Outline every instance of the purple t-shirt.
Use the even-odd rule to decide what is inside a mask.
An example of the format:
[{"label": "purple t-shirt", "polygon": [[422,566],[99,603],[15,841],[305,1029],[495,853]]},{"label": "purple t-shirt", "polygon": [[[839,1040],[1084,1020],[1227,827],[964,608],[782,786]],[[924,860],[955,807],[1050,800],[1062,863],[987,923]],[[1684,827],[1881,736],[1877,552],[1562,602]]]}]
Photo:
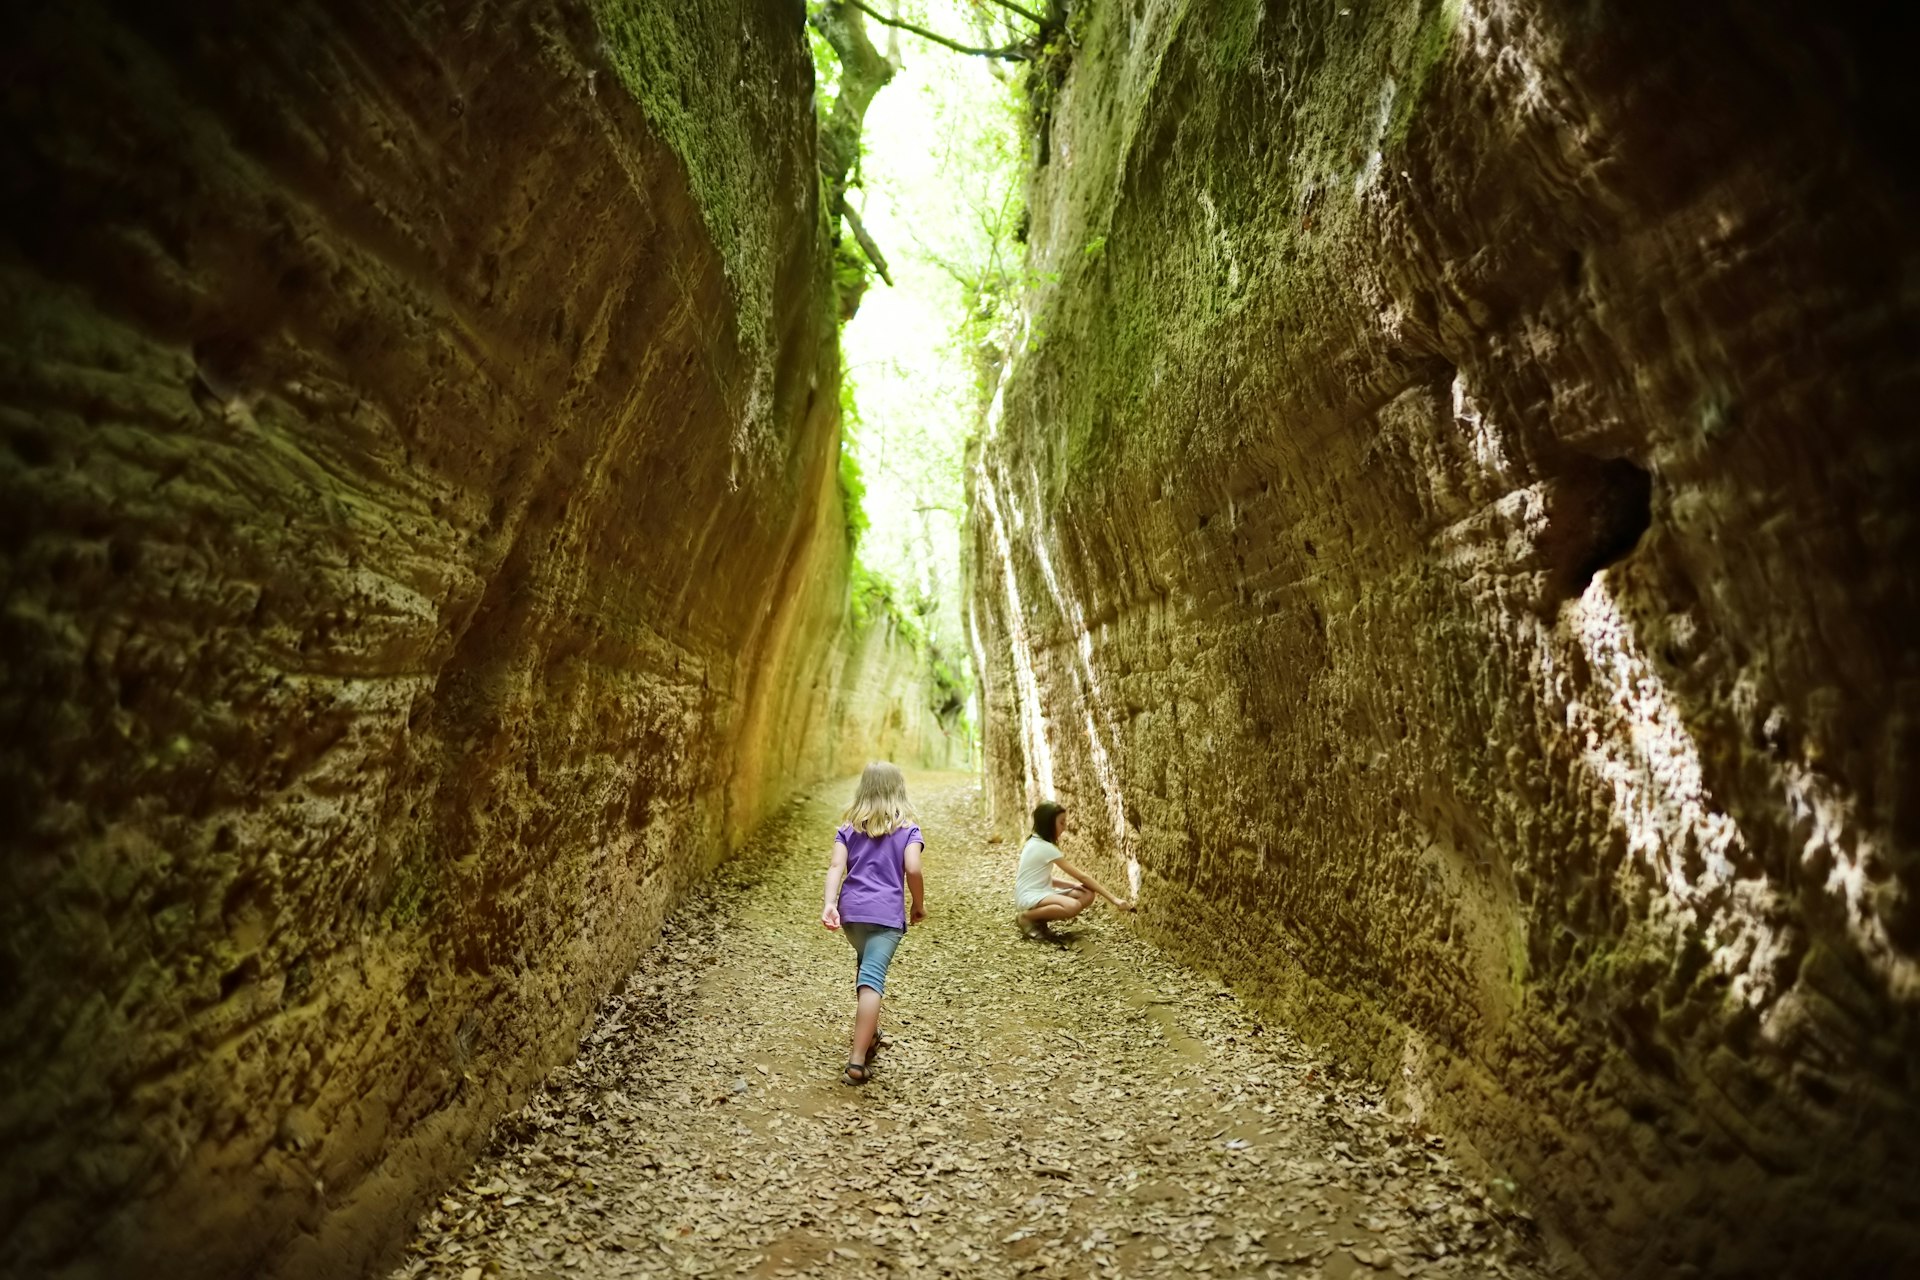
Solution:
[{"label": "purple t-shirt", "polygon": [[880,837],[871,837],[849,825],[838,828],[837,838],[848,850],[848,870],[839,898],[840,920],[902,928],[907,926],[905,903],[904,856],[908,844],[923,843],[919,827],[909,822]]}]

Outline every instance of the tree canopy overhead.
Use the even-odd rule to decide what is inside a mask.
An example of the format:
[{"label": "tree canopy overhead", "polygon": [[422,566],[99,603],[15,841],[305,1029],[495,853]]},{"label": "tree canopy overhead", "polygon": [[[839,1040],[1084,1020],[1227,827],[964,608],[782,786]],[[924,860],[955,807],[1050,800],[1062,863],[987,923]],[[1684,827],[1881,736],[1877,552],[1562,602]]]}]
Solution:
[{"label": "tree canopy overhead", "polygon": [[[862,562],[922,624],[930,638],[949,653],[964,653],[958,573],[967,442],[984,408],[984,385],[1021,283],[1024,157],[1020,126],[1024,75],[1007,70],[1038,48],[1050,4],[970,0],[834,0],[809,6],[819,81],[823,191],[839,243],[843,297],[847,447],[864,478]],[[884,265],[889,287],[867,291],[865,274]]]}]

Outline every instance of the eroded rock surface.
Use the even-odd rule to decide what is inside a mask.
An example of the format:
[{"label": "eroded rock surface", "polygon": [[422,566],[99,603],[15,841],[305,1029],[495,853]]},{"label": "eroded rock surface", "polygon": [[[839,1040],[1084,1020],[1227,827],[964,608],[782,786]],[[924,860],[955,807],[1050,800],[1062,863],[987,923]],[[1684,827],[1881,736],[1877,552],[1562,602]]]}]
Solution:
[{"label": "eroded rock surface", "polygon": [[[60,5],[16,15],[0,69],[10,130],[0,149],[0,526],[4,539],[4,1020],[0,1271],[16,1275],[350,1275],[383,1251],[531,1078],[568,1053],[593,1005],[655,936],[664,909],[797,783],[885,753],[944,764],[950,750],[934,716],[886,714],[927,705],[924,674],[886,630],[845,628],[847,548],[835,473],[837,364],[805,51],[792,4],[523,3],[491,5]],[[860,673],[893,682],[894,702],[845,697]]]},{"label": "eroded rock surface", "polygon": [[1920,1258],[1920,1025],[1915,554],[1915,205],[1898,139],[1913,125],[1912,81],[1883,33],[1835,15],[1718,4],[1642,10],[1542,3],[1138,3],[1081,5],[1037,147],[1029,265],[1043,283],[1000,389],[975,486],[973,601],[995,807],[1009,829],[1035,794],[1060,794],[1117,873],[1141,878],[1148,924],[1475,1140],[1605,1273],[1779,1276],[1888,1272]]}]

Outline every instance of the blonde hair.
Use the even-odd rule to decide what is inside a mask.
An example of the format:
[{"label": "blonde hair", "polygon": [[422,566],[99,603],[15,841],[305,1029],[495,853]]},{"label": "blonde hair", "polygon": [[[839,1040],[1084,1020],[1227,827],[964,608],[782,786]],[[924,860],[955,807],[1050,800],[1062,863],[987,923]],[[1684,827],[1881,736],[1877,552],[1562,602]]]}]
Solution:
[{"label": "blonde hair", "polygon": [[851,825],[870,837],[880,837],[894,830],[913,817],[903,774],[897,766],[888,762],[872,762],[863,771],[853,800],[841,817],[842,823]]}]

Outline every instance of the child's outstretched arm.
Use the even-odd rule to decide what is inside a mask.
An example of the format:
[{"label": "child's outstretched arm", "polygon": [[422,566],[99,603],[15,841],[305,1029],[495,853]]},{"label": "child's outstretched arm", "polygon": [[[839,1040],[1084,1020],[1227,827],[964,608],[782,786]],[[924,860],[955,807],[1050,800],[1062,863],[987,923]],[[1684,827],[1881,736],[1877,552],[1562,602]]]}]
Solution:
[{"label": "child's outstretched arm", "polygon": [[916,842],[908,845],[904,853],[903,868],[911,900],[910,924],[918,923],[925,919],[924,890],[921,857],[924,848],[921,843]]},{"label": "child's outstretched arm", "polygon": [[1105,898],[1115,909],[1129,912],[1135,908],[1132,903],[1116,897],[1103,887],[1091,876],[1075,867],[1063,858],[1055,861],[1053,865],[1058,870],[1070,876],[1101,897]]},{"label": "child's outstretched arm", "polygon": [[841,924],[837,904],[840,890],[848,869],[848,853],[844,843],[836,839],[826,875],[825,889],[821,921],[824,927],[830,930],[837,930]]}]

